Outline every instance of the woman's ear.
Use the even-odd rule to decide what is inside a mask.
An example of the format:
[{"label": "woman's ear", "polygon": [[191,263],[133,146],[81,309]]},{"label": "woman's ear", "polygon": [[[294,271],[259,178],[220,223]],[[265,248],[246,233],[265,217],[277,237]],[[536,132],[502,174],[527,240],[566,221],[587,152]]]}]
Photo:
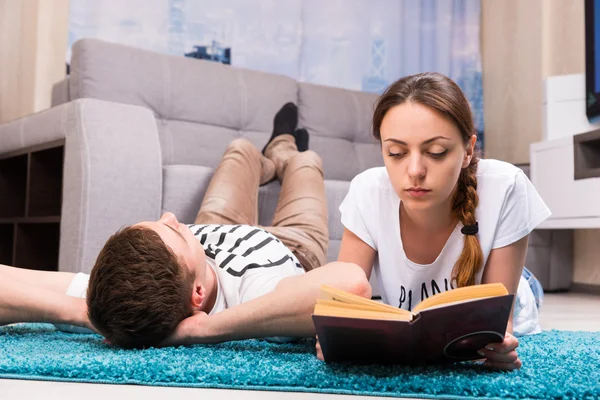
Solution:
[{"label": "woman's ear", "polygon": [[477,137],[476,135],[472,135],[467,144],[467,146],[465,150],[465,156],[463,160],[462,168],[465,168],[469,166],[474,155],[476,140],[477,142]]}]

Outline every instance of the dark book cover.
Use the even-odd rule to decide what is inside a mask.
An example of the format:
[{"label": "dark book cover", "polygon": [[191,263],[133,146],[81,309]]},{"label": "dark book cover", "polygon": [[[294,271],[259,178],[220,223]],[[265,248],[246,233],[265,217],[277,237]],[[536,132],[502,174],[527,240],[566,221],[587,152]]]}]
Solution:
[{"label": "dark book cover", "polygon": [[490,343],[503,341],[515,294],[475,300],[422,311],[415,315],[414,321],[395,321],[313,315],[313,319],[324,357],[327,362],[350,361],[360,363],[388,363],[399,364],[425,362],[451,362],[478,359],[477,351]]}]

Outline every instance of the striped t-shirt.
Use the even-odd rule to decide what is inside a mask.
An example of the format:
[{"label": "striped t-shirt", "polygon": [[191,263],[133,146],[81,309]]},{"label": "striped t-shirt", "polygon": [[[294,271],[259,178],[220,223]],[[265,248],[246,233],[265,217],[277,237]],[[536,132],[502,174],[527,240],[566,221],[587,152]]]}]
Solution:
[{"label": "striped t-shirt", "polygon": [[218,280],[217,300],[210,314],[214,314],[223,310],[251,300],[274,290],[276,285],[285,277],[303,274],[304,270],[295,255],[278,239],[267,231],[258,227],[245,225],[188,225],[192,232],[204,247],[208,264],[215,270]]}]

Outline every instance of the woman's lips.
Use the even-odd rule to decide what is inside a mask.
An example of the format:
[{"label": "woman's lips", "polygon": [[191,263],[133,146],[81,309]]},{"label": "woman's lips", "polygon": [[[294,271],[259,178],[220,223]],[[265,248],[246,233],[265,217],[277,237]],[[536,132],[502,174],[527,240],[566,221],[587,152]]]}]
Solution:
[{"label": "woman's lips", "polygon": [[421,197],[427,195],[430,191],[431,190],[421,189],[408,189],[407,191],[410,196],[415,197]]}]

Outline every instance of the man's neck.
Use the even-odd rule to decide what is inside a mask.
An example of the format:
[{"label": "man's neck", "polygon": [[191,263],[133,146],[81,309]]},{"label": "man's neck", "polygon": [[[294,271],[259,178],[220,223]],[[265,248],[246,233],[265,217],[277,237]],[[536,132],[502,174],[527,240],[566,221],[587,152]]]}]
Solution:
[{"label": "man's neck", "polygon": [[218,283],[216,274],[214,270],[211,265],[207,261],[206,270],[206,277],[205,281],[206,283],[206,300],[202,306],[202,310],[208,314],[211,312],[215,304],[218,292]]}]

